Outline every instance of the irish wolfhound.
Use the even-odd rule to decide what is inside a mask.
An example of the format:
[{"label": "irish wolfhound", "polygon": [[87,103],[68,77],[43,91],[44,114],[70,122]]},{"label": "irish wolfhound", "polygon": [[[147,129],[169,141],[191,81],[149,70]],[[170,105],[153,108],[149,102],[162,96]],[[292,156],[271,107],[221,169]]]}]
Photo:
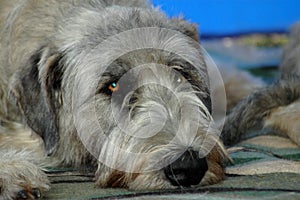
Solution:
[{"label": "irish wolfhound", "polygon": [[[32,199],[40,197],[40,192],[49,189],[49,181],[40,168],[48,164],[48,157],[52,157],[55,163],[95,171],[96,184],[101,187],[124,187],[132,189],[154,189],[195,186],[216,183],[224,178],[224,162],[228,157],[218,137],[219,130],[215,127],[212,116],[213,110],[209,77],[202,51],[198,43],[198,34],[194,25],[177,18],[170,19],[143,0],[53,0],[41,1],[3,0],[0,4],[1,39],[0,64],[0,113],[2,128],[0,138],[0,199]],[[20,122],[25,122],[31,130],[42,138],[46,155],[45,158],[22,137],[13,132]],[[8,96],[15,101],[10,103]]]}]

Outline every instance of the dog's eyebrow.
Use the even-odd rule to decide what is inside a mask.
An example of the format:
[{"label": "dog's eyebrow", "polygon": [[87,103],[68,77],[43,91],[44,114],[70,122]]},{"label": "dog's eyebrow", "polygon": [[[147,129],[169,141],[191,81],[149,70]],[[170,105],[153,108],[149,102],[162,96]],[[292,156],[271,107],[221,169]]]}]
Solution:
[{"label": "dog's eyebrow", "polygon": [[115,73],[108,72],[104,72],[102,75],[102,78],[113,80],[117,80],[122,76]]},{"label": "dog's eyebrow", "polygon": [[182,67],[178,65],[172,65],[171,68],[177,70],[183,70],[183,67]]},{"label": "dog's eyebrow", "polygon": [[127,64],[117,59],[108,66],[106,70],[102,73],[102,77],[105,78],[109,78],[111,80],[117,80],[123,75],[126,73],[127,69],[130,69],[127,66]]}]

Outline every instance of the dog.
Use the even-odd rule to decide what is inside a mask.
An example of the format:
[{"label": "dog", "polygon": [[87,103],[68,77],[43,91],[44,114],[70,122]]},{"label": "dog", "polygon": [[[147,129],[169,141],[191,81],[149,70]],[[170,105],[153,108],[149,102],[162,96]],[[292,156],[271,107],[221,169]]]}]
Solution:
[{"label": "dog", "polygon": [[[5,0],[0,3],[1,22],[0,79],[0,115],[1,123],[0,146],[0,199],[39,199],[44,191],[50,189],[49,181],[43,169],[50,165],[70,166],[82,170],[90,170],[95,172],[96,185],[100,187],[122,187],[132,189],[160,189],[182,187],[192,187],[220,182],[224,177],[224,164],[229,159],[223,144],[219,138],[220,130],[214,125],[213,114],[214,109],[209,74],[204,56],[198,40],[198,31],[195,25],[180,18],[169,18],[143,0],[61,0],[33,1]],[[34,146],[32,140],[36,141]]]},{"label": "dog", "polygon": [[[193,187],[217,183],[224,178],[224,163],[230,160],[222,142],[219,138],[220,128],[214,125],[215,99],[225,99],[222,95],[222,88],[216,86],[217,92],[213,90],[213,82],[211,70],[204,57],[204,53],[199,45],[197,28],[192,24],[179,18],[169,18],[144,0],[92,0],[84,1],[79,0],[23,1],[14,0],[0,2],[1,43],[0,65],[0,199],[39,199],[43,191],[50,189],[50,183],[44,171],[45,167],[54,165],[69,166],[82,170],[94,172],[97,187],[123,187],[131,189],[160,189],[182,187]],[[282,76],[278,83],[257,90],[245,98],[231,110],[226,119],[221,138],[226,145],[232,145],[250,132],[271,128],[286,135],[299,144],[298,122],[299,114],[299,66],[293,62],[297,57],[288,58],[298,43],[296,38],[286,48],[281,67]],[[223,106],[227,103],[220,102],[222,112]]]}]

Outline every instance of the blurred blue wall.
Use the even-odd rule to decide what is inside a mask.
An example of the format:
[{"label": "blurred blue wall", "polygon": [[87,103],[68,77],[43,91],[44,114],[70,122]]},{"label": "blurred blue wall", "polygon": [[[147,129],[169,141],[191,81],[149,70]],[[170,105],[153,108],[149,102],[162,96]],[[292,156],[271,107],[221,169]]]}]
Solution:
[{"label": "blurred blue wall", "polygon": [[151,0],[155,6],[159,6],[170,16],[177,16],[182,13],[185,17],[191,21],[198,23],[201,35],[219,35],[238,34],[252,32],[285,32],[292,24],[300,19],[300,0]]}]

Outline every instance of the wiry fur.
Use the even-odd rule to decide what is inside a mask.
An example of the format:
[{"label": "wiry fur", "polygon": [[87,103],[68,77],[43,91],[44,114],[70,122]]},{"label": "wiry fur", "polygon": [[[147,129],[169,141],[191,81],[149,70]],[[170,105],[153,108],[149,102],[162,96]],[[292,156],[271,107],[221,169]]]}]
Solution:
[{"label": "wiry fur", "polygon": [[259,78],[253,76],[248,72],[229,67],[223,66],[219,68],[224,82],[225,91],[226,91],[227,110],[229,113],[231,109],[245,97],[247,96],[256,90],[265,86],[265,83]]},{"label": "wiry fur", "polygon": [[[13,124],[13,128],[9,128],[5,131],[1,130],[0,139],[1,143],[0,144],[0,170],[1,168],[0,177],[0,184],[1,192],[0,199],[5,200],[10,199],[17,194],[19,199],[21,194],[20,191],[24,192],[28,198],[34,198],[40,196],[40,191],[43,191],[49,189],[49,182],[45,174],[42,170],[44,166],[50,162],[44,160],[42,140],[38,137],[23,126],[17,124]],[[23,191],[24,187],[28,187],[28,191]],[[35,189],[39,188],[39,190]]]},{"label": "wiry fur", "polygon": [[236,106],[227,117],[226,120],[222,135],[223,140],[226,145],[232,144],[238,142],[243,136],[247,137],[246,135],[250,136],[254,132],[269,132],[270,129],[277,133],[287,136],[297,144],[300,144],[299,124],[300,110],[300,42],[300,24],[295,24],[290,35],[290,40],[284,49],[282,60],[280,67],[281,77],[276,83],[258,90],[249,95]]},{"label": "wiry fur", "polygon": [[[287,79],[283,79],[272,85],[258,90],[254,92],[245,98],[236,106],[235,106],[231,112],[226,118],[225,126],[223,130],[222,139],[226,145],[236,143],[240,140],[243,135],[250,134],[254,132],[263,131],[262,129],[267,128],[274,128],[275,130],[280,127],[278,127],[274,123],[271,127],[267,122],[272,113],[276,111],[280,107],[285,107],[298,101],[300,97],[300,81],[298,76],[293,77],[292,76]],[[279,133],[281,131],[286,134],[286,130],[278,130]],[[286,123],[286,120],[279,123]],[[297,122],[293,120],[295,123]]]},{"label": "wiry fur", "polygon": [[[1,175],[0,179],[1,193],[0,199],[3,200],[11,199],[13,197],[21,198],[20,194],[19,192],[24,190],[24,188],[31,188],[28,192],[24,191],[28,199],[34,199],[40,197],[40,191],[43,190],[43,191],[49,189],[49,182],[46,176],[42,171],[40,167],[41,160],[36,160],[33,158],[38,158],[39,155],[35,155],[34,152],[25,149],[20,151],[17,151],[12,148],[5,151],[2,148],[0,153],[1,159],[0,163]],[[34,191],[38,187],[39,191]]]},{"label": "wiry fur", "polygon": [[[9,122],[13,120],[26,122],[29,128],[43,139],[45,150],[48,156],[55,158],[60,164],[80,168],[87,168],[96,172],[96,184],[102,187],[125,187],[133,189],[155,189],[175,187],[168,181],[162,169],[156,167],[160,159],[165,163],[172,162],[188,149],[197,152],[198,157],[203,156],[209,167],[199,185],[211,184],[221,181],[224,176],[224,162],[227,156],[223,146],[217,136],[218,130],[212,124],[210,91],[205,63],[198,42],[197,28],[181,19],[169,19],[159,11],[152,8],[143,0],[85,0],[9,1],[0,2],[1,24],[0,79],[1,119]],[[35,154],[25,146],[18,151],[13,148],[18,143],[5,137],[0,137],[1,160],[0,165],[0,197],[6,199],[24,197],[29,199],[37,197],[36,191],[49,189],[49,182],[41,170],[40,164],[44,162],[44,156]],[[107,94],[107,84],[118,79],[137,66],[143,65],[145,71],[142,75],[133,73],[128,80],[134,80],[143,86],[137,88],[132,97],[127,94],[121,103],[112,101],[113,95]],[[121,128],[112,115],[114,108],[125,108],[129,111],[132,124],[123,123]],[[121,149],[134,153],[144,153],[148,156],[123,156]],[[145,138],[144,134],[150,134],[149,130],[156,130],[157,126],[161,126],[157,134]],[[126,37],[119,36],[129,30],[134,30]],[[15,100],[15,104],[8,103],[7,96]],[[119,35],[105,43],[108,38],[117,34]],[[7,142],[11,143],[11,148],[4,146]],[[121,50],[129,50],[123,56]],[[132,134],[124,136],[124,130]],[[104,137],[98,137],[102,132]],[[165,121],[164,127],[160,122]],[[13,159],[7,161],[8,156]],[[171,49],[171,52],[163,49]]]},{"label": "wiry fur", "polygon": [[[174,162],[185,152],[197,152],[196,160],[205,155],[203,162],[208,164],[201,181],[193,185],[213,184],[224,178],[224,162],[227,158],[226,152],[218,136],[218,130],[213,124],[211,98],[207,69],[198,43],[198,35],[195,26],[181,19],[170,19],[143,0],[59,0],[37,1],[6,0],[0,3],[0,124],[0,199],[12,199],[19,198],[32,199],[40,197],[40,191],[49,189],[49,181],[42,170],[46,165],[55,163],[76,168],[95,171],[96,185],[103,187],[124,187],[132,189],[157,189],[174,187],[162,169],[164,165]],[[275,84],[258,90],[240,102],[228,115],[222,136],[225,144],[236,143],[241,137],[251,131],[272,128],[284,133],[299,144],[299,135],[296,130],[299,116],[299,69],[295,57],[289,58],[290,51],[300,46],[296,38],[286,51],[282,66],[282,78]],[[107,85],[113,81],[119,81],[124,94],[107,94]],[[121,110],[125,110],[130,118],[129,122],[124,115],[113,116]],[[25,123],[32,132],[20,133],[24,128],[20,123]],[[134,92],[126,90],[124,86],[129,86],[133,80]],[[291,75],[284,67],[292,70],[297,75]],[[136,71],[141,65],[143,73]],[[42,146],[39,141],[40,137],[43,141]],[[8,96],[15,101],[8,100]]]}]

